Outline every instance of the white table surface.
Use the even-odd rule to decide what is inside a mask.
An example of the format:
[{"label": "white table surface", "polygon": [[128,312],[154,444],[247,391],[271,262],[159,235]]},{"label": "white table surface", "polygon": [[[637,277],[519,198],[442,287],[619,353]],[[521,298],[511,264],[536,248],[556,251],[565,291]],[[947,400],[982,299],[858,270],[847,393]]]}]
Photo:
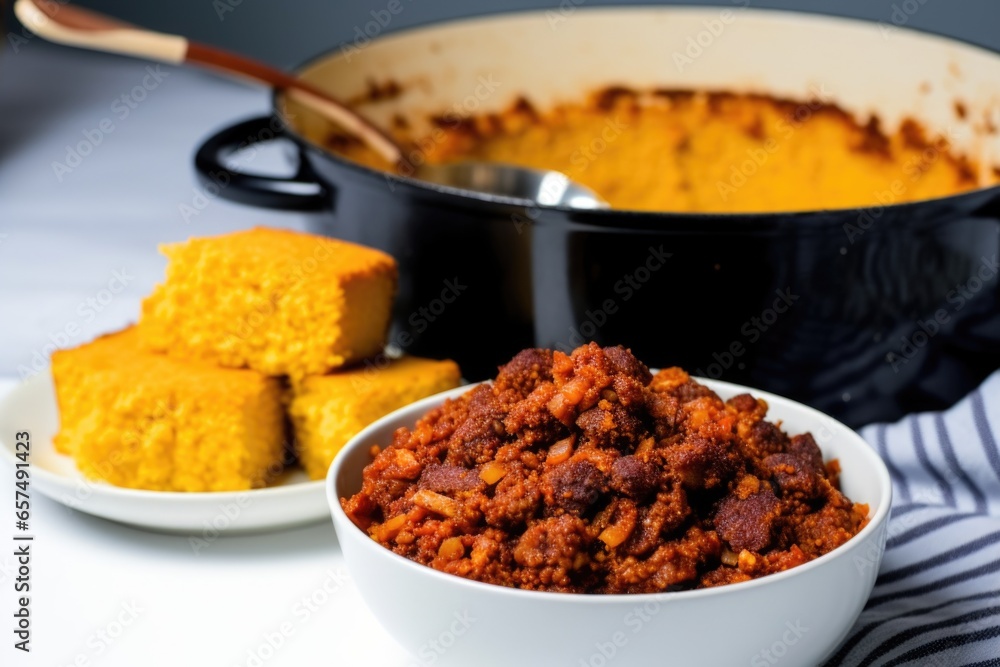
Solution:
[{"label": "white table surface", "polygon": [[[268,93],[196,72],[163,67],[168,74],[125,119],[115,111],[114,100],[142,83],[146,63],[48,46],[35,39],[14,53],[6,49],[0,81],[0,330],[0,376],[16,377],[19,369],[40,371],[47,372],[47,346],[53,339],[73,346],[135,319],[141,299],[162,276],[164,261],[155,251],[158,243],[233,230],[257,224],[302,228],[304,215],[262,211],[215,200],[188,224],[182,219],[178,204],[191,202],[196,185],[191,164],[194,147],[201,138],[229,121],[268,111]],[[11,507],[0,517],[0,614],[0,665],[59,667],[70,665],[142,667],[190,665],[215,667],[343,665],[398,666],[415,664],[374,621],[348,580],[331,523],[255,536],[221,538],[196,555],[185,537],[161,535],[121,526],[71,510],[36,494],[32,498],[34,545],[32,572],[33,651],[28,656],[12,648],[14,604]],[[115,129],[60,183],[51,162],[65,160],[66,144],[75,144],[108,117]],[[99,313],[83,304],[106,288],[115,271],[127,273],[128,283]],[[273,655],[257,663],[251,657],[284,622],[292,623],[292,634]],[[13,476],[1,465],[0,498],[13,498]],[[283,162],[261,153],[252,167],[264,169]],[[129,619],[128,604],[136,607],[136,619],[119,632],[118,618]],[[315,598],[311,612],[302,599]]]},{"label": "white table surface", "polygon": [[[347,572],[330,521],[290,530],[247,536],[222,536],[211,542],[192,545],[190,536],[160,534],[131,528],[78,512],[32,491],[31,496],[31,575],[32,652],[26,655],[12,647],[11,632],[16,597],[13,588],[17,565],[13,556],[13,516],[0,523],[0,604],[1,664],[50,667],[171,666],[182,665],[232,667],[343,665],[402,667],[417,663],[392,641],[366,609]],[[9,466],[0,463],[2,497],[13,498],[13,476]],[[0,401],[14,385],[13,381],[0,382]],[[268,637],[279,647],[271,652]]]}]

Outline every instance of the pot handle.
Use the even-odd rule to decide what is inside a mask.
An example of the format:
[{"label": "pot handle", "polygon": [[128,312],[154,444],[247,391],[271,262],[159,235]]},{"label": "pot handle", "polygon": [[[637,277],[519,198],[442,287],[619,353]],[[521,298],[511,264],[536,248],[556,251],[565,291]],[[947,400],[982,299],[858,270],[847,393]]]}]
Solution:
[{"label": "pot handle", "polygon": [[311,170],[300,160],[296,175],[289,177],[277,177],[232,170],[225,165],[224,158],[238,151],[252,149],[254,145],[285,138],[284,131],[273,116],[260,116],[226,127],[206,139],[199,147],[195,155],[194,164],[198,178],[203,187],[216,189],[219,197],[232,201],[265,208],[304,211],[316,211],[329,209],[331,205],[331,193],[311,175]]}]

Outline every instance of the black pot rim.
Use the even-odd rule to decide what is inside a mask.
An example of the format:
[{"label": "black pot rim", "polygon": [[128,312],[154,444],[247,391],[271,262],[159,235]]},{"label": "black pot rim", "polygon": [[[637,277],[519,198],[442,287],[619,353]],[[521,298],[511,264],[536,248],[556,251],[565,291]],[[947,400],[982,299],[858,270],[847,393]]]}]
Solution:
[{"label": "black pot rim", "polygon": [[[475,208],[500,206],[542,211],[560,212],[587,224],[601,225],[606,222],[620,226],[624,219],[643,227],[651,224],[684,221],[699,224],[717,223],[745,225],[756,222],[772,227],[776,218],[791,224],[823,224],[835,216],[839,225],[845,217],[861,216],[870,211],[883,210],[904,214],[909,210],[930,205],[959,205],[979,198],[1000,197],[1000,184],[985,186],[950,195],[886,205],[872,205],[856,207],[757,212],[706,212],[645,211],[630,209],[577,209],[566,206],[540,206],[529,200],[446,186],[410,177],[391,174],[356,163],[303,136],[284,120],[278,105],[279,90],[273,89],[271,97],[271,112],[289,137],[303,150],[315,151],[360,178],[389,180],[412,196],[444,197],[450,205]],[[513,15],[544,14],[545,9],[528,10],[512,9],[458,17],[440,21],[431,20],[391,32],[399,34],[470,20]],[[828,18],[864,25],[877,25],[876,21],[839,15],[829,12],[753,7],[753,12]],[[894,28],[926,36],[936,37],[960,45],[979,49],[1000,59],[1000,51],[979,43],[960,39],[932,30],[907,26],[894,26]],[[311,56],[292,68],[293,72],[298,73],[319,62],[331,58],[347,42]],[[636,10],[654,8],[658,5],[626,4],[577,7],[578,11]],[[659,7],[702,10],[713,5],[670,5]]]}]

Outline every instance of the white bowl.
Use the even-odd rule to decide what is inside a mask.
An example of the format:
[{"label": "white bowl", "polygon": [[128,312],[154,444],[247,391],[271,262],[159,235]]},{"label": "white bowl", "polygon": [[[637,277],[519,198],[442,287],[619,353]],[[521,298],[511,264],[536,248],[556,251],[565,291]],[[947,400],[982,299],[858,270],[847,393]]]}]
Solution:
[{"label": "white bowl", "polygon": [[336,530],[348,567],[364,600],[384,628],[423,664],[470,666],[561,665],[568,667],[617,667],[657,665],[762,666],[780,663],[793,667],[819,664],[837,648],[858,618],[873,587],[884,550],[891,497],[889,471],[871,447],[851,429],[816,410],[775,395],[724,382],[700,379],[725,399],[747,391],[769,403],[769,421],[782,420],[782,429],[791,434],[812,431],[826,458],[840,459],[842,491],[854,501],[869,504],[871,522],[845,545],[800,567],[747,582],[709,589],[641,595],[590,595],[527,591],[482,583],[446,574],[404,558],[379,545],[349,520],[338,501],[359,491],[362,469],[370,462],[369,447],[388,444],[395,428],[412,425],[429,410],[469,390],[469,386],[434,395],[390,414],[367,427],[344,447],[327,474],[327,493]]}]

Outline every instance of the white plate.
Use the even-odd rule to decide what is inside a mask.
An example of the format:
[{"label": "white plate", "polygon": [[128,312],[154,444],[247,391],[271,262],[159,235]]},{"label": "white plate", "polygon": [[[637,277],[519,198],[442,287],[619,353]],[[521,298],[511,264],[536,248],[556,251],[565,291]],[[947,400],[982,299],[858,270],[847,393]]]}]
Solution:
[{"label": "white plate", "polygon": [[76,510],[110,520],[163,532],[183,533],[209,544],[223,534],[233,534],[284,528],[328,519],[330,515],[324,492],[324,481],[310,481],[303,472],[292,473],[277,486],[252,491],[195,493],[150,491],[122,488],[87,479],[77,469],[72,458],[59,453],[54,448],[53,437],[58,430],[58,411],[51,376],[42,373],[15,387],[0,403],[0,459],[12,466],[19,461],[15,457],[15,434],[23,430],[30,433],[30,489]]}]

